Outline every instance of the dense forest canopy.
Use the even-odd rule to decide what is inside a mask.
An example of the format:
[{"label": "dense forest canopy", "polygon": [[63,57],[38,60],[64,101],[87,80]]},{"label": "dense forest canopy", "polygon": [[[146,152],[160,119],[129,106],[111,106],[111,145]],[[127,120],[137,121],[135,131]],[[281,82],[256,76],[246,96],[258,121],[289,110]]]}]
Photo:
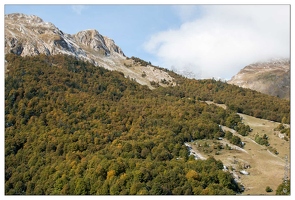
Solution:
[{"label": "dense forest canopy", "polygon": [[171,76],[175,77],[178,83],[179,83],[177,87],[161,88],[166,92],[167,90],[171,94],[175,94],[178,90],[178,95],[184,97],[189,97],[193,98],[197,100],[209,101],[213,101],[219,104],[225,104],[227,108],[235,112],[241,113],[260,118],[283,123],[290,124],[290,100],[282,99],[265,94],[249,89],[230,84],[220,80],[210,79],[201,80],[189,79],[185,78],[174,73],[173,72],[169,72]]},{"label": "dense forest canopy", "polygon": [[[196,160],[189,156],[184,142],[199,139],[214,139],[223,134],[219,128],[219,124],[234,128],[246,135],[249,128],[242,124],[236,112],[240,112],[272,116],[273,120],[289,122],[290,114],[289,102],[214,80],[190,80],[170,72],[178,80],[178,86],[152,90],[124,77],[122,73],[101,68],[65,55],[22,57],[7,53],[6,58],[7,70],[5,77],[5,194],[155,194],[236,194],[241,192],[241,186],[235,182],[230,173],[223,171],[223,163],[211,157],[206,160]],[[225,110],[214,105],[208,105],[200,100],[212,100],[228,104],[229,109]]]}]

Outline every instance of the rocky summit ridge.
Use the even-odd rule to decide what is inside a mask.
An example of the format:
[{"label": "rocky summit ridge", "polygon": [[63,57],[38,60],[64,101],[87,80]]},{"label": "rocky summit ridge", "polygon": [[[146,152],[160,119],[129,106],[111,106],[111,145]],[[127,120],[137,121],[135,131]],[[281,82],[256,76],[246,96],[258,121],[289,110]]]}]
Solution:
[{"label": "rocky summit ridge", "polygon": [[230,84],[234,84],[244,88],[248,88],[270,95],[280,97],[278,98],[290,99],[290,60],[285,58],[284,59],[280,58],[281,59],[273,59],[263,62],[257,62],[244,67],[239,73],[232,77],[230,81],[227,82]]},{"label": "rocky summit ridge", "polygon": [[[173,78],[166,72],[152,66],[134,66],[132,60],[127,58],[120,47],[115,44],[114,40],[102,35],[96,30],[91,29],[80,31],[75,34],[68,34],[59,29],[53,24],[49,22],[44,22],[40,17],[33,15],[27,15],[19,13],[15,13],[5,15],[5,42],[5,53],[13,53],[22,56],[32,56],[42,54],[49,55],[64,54],[73,56],[78,59],[90,62],[97,66],[101,66],[110,70],[116,70],[124,73],[125,77],[131,78],[141,84],[153,89],[153,86],[149,83],[154,82],[161,84],[161,80],[165,80],[171,82],[173,85]],[[145,73],[145,77],[141,75]]]},{"label": "rocky summit ridge", "polygon": [[26,15],[17,13],[15,14],[11,14],[5,15],[5,53],[14,53],[23,56],[29,56],[41,54],[50,55],[59,54],[59,53],[71,55],[84,60],[89,61],[95,64],[97,55],[105,56],[109,56],[111,55],[124,58],[125,56],[122,50],[109,38],[101,35],[97,30],[89,30],[81,31],[75,34],[67,34],[60,30],[54,25],[48,22],[45,22],[40,18],[34,15]]}]

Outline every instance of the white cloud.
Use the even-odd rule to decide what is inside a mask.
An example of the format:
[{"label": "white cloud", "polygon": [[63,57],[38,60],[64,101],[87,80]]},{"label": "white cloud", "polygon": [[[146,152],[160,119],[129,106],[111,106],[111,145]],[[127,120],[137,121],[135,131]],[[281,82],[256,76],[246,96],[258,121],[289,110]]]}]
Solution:
[{"label": "white cloud", "polygon": [[[159,58],[160,66],[169,68],[173,67],[179,70],[185,69],[194,72],[198,78],[212,78],[212,77],[229,79],[243,67],[254,62],[264,60],[275,57],[289,57],[290,53],[290,7],[287,5],[222,5],[216,6],[211,5],[203,7],[202,17],[189,22],[183,23],[179,29],[163,31],[153,35],[145,44],[145,49]],[[183,13],[183,7],[179,13]]]},{"label": "white cloud", "polygon": [[71,6],[71,7],[73,11],[74,12],[79,15],[83,12],[82,11],[86,9],[87,7],[88,6],[80,5],[75,5]]}]

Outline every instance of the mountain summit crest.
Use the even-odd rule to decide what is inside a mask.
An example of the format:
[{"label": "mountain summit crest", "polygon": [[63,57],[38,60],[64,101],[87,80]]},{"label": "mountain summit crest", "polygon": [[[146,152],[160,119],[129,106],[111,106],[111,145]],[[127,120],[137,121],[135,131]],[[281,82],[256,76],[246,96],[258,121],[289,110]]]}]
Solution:
[{"label": "mountain summit crest", "polygon": [[[154,88],[151,84],[152,81],[160,84],[163,79],[173,83],[173,78],[166,72],[151,65],[147,66],[138,66],[134,67],[132,60],[128,59],[120,47],[115,44],[114,40],[106,36],[101,35],[97,30],[93,29],[82,30],[75,34],[69,34],[65,33],[50,22],[44,22],[40,17],[33,15],[27,15],[19,13],[15,13],[5,15],[5,54],[12,53],[22,56],[32,56],[42,54],[49,55],[64,54],[76,57],[78,59],[90,62],[97,66],[100,66],[110,70],[116,70],[124,73],[125,77],[131,78],[141,84],[147,86],[152,89]],[[142,74],[146,74],[148,76],[142,76]]]},{"label": "mountain summit crest", "polygon": [[254,90],[267,94],[278,97],[288,99],[290,98],[290,60],[285,58],[277,58],[275,59],[271,59],[267,61],[263,62],[258,62],[248,65],[239,71],[239,73],[232,77],[232,79],[227,83],[237,85],[244,88],[248,88]]}]

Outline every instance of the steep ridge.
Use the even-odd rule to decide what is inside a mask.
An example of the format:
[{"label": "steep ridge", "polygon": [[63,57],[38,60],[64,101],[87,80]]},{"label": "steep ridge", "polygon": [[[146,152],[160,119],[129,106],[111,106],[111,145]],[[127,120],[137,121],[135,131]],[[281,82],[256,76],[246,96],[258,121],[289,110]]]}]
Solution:
[{"label": "steep ridge", "polygon": [[[5,54],[12,53],[22,56],[30,56],[42,54],[49,55],[64,54],[72,56],[84,61],[87,61],[97,66],[101,66],[110,70],[116,70],[124,73],[125,77],[128,77],[143,85],[147,85],[149,88],[154,89],[150,82],[156,82],[163,86],[166,85],[161,83],[164,79],[173,83],[173,78],[166,72],[151,65],[143,66],[140,65],[135,67],[127,58],[120,47],[115,44],[114,40],[102,35],[96,30],[87,30],[81,31],[75,34],[67,34],[60,30],[53,24],[49,22],[45,22],[37,16],[33,15],[28,15],[17,13],[11,14],[5,15]],[[148,76],[142,76],[143,73]]]},{"label": "steep ridge", "polygon": [[[52,55],[60,53],[71,55],[79,58],[83,58],[87,61],[94,63],[95,52],[102,55],[118,55],[124,58],[125,56],[122,50],[110,39],[101,35],[97,30],[85,30],[72,35],[64,33],[51,23],[45,22],[39,17],[32,15],[31,16],[22,14],[10,14],[5,16],[5,53],[13,53],[24,56],[29,55],[27,56],[36,55],[42,53],[46,55]],[[90,50],[92,50],[93,55],[88,55]]]},{"label": "steep ridge", "polygon": [[289,99],[290,97],[290,59],[274,59],[267,62],[259,62],[249,65],[245,67],[228,82],[230,84],[234,84],[244,88],[252,89],[263,93],[282,98]]}]

